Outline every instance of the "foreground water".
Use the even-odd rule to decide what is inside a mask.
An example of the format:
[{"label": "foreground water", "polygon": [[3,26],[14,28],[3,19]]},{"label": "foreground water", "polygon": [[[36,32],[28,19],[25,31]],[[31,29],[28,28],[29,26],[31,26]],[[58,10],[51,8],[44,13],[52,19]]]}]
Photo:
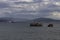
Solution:
[{"label": "foreground water", "polygon": [[46,26],[49,24],[44,23],[46,24],[42,24],[45,26],[41,27],[30,27],[28,23],[0,23],[0,40],[60,40],[60,29],[59,25],[60,23],[56,24],[58,23],[54,23],[54,27],[50,27],[50,28]]}]

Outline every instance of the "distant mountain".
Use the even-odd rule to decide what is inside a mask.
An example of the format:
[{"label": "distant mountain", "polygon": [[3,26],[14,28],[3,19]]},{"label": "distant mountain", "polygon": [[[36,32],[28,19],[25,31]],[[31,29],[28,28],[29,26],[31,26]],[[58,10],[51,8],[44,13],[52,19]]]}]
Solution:
[{"label": "distant mountain", "polygon": [[11,18],[6,17],[2,17],[1,19],[0,17],[0,22],[7,22],[11,20]]},{"label": "distant mountain", "polygon": [[1,19],[0,17],[0,22],[10,22],[8,21],[17,22],[24,22],[28,20],[29,19],[18,18],[14,18],[6,17],[2,17]]},{"label": "distant mountain", "polygon": [[38,18],[31,21],[34,22],[60,22],[60,20],[58,20],[47,18]]},{"label": "distant mountain", "polygon": [[58,20],[47,18],[38,18],[31,20],[20,18],[12,18],[6,17],[2,17],[1,19],[0,17],[0,22],[60,22],[60,20]]}]

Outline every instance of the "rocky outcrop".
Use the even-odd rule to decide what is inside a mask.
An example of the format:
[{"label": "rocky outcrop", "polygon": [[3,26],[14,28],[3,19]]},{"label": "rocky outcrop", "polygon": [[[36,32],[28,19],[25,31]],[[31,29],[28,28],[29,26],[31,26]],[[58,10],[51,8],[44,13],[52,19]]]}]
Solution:
[{"label": "rocky outcrop", "polygon": [[49,24],[48,27],[53,27],[53,24]]},{"label": "rocky outcrop", "polygon": [[37,22],[38,23],[33,22],[35,23],[31,23],[30,26],[44,26],[42,24]]}]

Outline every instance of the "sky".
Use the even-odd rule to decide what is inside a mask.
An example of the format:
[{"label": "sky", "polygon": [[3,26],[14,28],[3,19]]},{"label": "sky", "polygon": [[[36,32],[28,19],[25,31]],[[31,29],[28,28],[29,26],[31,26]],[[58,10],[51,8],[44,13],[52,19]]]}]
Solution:
[{"label": "sky", "polygon": [[60,0],[0,0],[0,17],[5,17],[18,18],[29,19],[40,18],[44,17],[45,18],[49,18],[56,19],[60,20]]}]

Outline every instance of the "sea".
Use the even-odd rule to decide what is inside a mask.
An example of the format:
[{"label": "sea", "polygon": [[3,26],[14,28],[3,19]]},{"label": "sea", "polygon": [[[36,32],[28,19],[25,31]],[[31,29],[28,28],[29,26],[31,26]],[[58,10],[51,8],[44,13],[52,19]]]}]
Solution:
[{"label": "sea", "polygon": [[44,25],[40,27],[32,27],[31,28],[30,23],[20,22],[22,23],[0,23],[0,40],[60,40],[60,23],[51,23],[55,26],[51,27],[46,26],[50,23],[41,23]]}]

